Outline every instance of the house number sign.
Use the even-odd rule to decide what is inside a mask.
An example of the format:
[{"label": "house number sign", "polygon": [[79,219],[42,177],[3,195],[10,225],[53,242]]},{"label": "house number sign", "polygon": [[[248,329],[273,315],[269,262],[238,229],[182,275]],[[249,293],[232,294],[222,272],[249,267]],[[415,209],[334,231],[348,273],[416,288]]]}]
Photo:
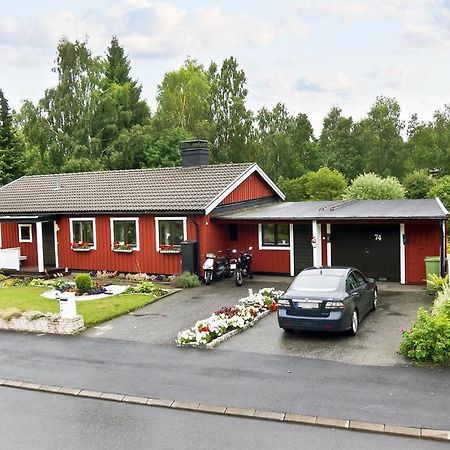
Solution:
[{"label": "house number sign", "polygon": [[382,241],[382,235],[380,234],[374,234],[374,237],[376,241]]}]

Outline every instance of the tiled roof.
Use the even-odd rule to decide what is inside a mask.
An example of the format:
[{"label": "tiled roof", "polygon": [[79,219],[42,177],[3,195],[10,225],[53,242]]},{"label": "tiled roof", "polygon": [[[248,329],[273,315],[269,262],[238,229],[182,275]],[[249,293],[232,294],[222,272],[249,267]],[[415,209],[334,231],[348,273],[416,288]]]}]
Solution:
[{"label": "tiled roof", "polygon": [[0,214],[54,213],[75,212],[128,212],[203,211],[215,199],[234,182],[256,166],[253,162],[252,163],[230,164],[209,165],[193,168],[184,168],[178,167],[73,173],[61,174],[25,176],[0,188]]}]

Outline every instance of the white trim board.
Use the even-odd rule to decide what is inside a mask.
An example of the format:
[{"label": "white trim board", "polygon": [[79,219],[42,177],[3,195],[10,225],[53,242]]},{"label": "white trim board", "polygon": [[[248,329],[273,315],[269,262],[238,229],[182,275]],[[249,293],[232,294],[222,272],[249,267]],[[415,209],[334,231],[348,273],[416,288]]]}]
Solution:
[{"label": "white trim board", "polygon": [[449,215],[449,212],[443,204],[439,197],[436,197],[435,199],[437,202],[439,206],[443,212],[444,214]]},{"label": "white trim board", "polygon": [[136,225],[136,245],[133,249],[133,251],[139,251],[140,249],[140,242],[139,221],[139,217],[110,217],[110,227],[111,249],[113,248],[114,240],[114,222],[127,221],[135,221]]},{"label": "white trim board", "polygon": [[59,268],[59,255],[58,248],[59,250],[58,236],[57,232],[59,231],[59,227],[56,221],[53,222],[54,230],[54,237],[55,257],[55,267],[58,268]]},{"label": "white trim board", "polygon": [[327,243],[326,242],[327,249],[327,266],[331,266],[332,264],[332,257],[331,238],[331,224],[327,223],[329,224],[326,224],[326,229],[327,237],[326,235]]},{"label": "white trim board", "polygon": [[[258,226],[258,249],[261,250],[291,250],[292,243],[291,236],[290,234],[290,241],[289,246],[264,246],[262,240],[262,225],[264,224],[259,223]],[[270,222],[270,224],[277,224],[277,222]]]},{"label": "white trim board", "polygon": [[45,268],[44,260],[43,247],[43,239],[42,226],[42,222],[36,222],[36,230],[37,248],[38,270],[40,272],[44,272]]},{"label": "white trim board", "polygon": [[[18,235],[19,243],[32,243],[33,241],[33,235],[32,224],[18,224]],[[31,239],[23,239],[22,236],[22,228],[29,228],[30,238]]]},{"label": "white trim board", "polygon": [[241,184],[253,174],[256,172],[260,175],[282,200],[284,200],[285,196],[282,192],[268,176],[259,166],[255,163],[235,180],[213,200],[206,206],[205,211],[205,215],[209,214],[230,194]]},{"label": "white trim board", "polygon": [[406,250],[404,241],[405,231],[405,224],[401,223],[399,228],[400,238],[400,283],[405,285],[406,281]]},{"label": "white trim board", "polygon": [[82,221],[92,221],[93,223],[93,245],[90,249],[95,250],[97,249],[96,225],[96,221],[95,217],[70,217],[69,220],[70,242],[71,245],[73,241],[74,243],[73,228],[73,222]]},{"label": "white trim board", "polygon": [[289,224],[290,242],[290,275],[293,276],[295,275],[295,268],[294,249],[294,227],[292,223]]},{"label": "white trim board", "polygon": [[159,222],[162,221],[183,221],[183,240],[187,240],[188,239],[187,234],[187,217],[185,216],[173,217],[175,216],[158,216],[160,217],[155,217],[155,236],[156,248],[156,252],[160,252],[159,230]]}]

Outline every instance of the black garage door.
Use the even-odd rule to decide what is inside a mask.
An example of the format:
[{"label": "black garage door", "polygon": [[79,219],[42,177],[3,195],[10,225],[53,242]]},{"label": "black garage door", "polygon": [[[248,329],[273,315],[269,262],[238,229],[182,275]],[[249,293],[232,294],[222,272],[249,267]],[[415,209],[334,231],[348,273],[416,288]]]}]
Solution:
[{"label": "black garage door", "polygon": [[385,224],[375,225],[332,225],[331,228],[332,265],[351,266],[359,269],[369,277],[382,281],[400,281],[400,240],[399,225],[389,225]]},{"label": "black garage door", "polygon": [[302,270],[307,267],[311,267],[313,264],[313,251],[311,243],[312,229],[310,224],[294,224],[294,270],[296,275]]}]

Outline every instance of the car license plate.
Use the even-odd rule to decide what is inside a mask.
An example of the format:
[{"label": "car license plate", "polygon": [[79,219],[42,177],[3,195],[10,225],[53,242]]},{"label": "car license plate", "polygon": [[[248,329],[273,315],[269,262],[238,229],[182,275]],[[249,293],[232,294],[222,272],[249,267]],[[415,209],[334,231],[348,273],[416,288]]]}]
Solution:
[{"label": "car license plate", "polygon": [[230,268],[231,270],[235,270],[236,268],[236,264],[230,264]]},{"label": "car license plate", "polygon": [[298,301],[297,306],[303,309],[318,309],[319,305],[318,303],[300,302],[299,303]]}]

